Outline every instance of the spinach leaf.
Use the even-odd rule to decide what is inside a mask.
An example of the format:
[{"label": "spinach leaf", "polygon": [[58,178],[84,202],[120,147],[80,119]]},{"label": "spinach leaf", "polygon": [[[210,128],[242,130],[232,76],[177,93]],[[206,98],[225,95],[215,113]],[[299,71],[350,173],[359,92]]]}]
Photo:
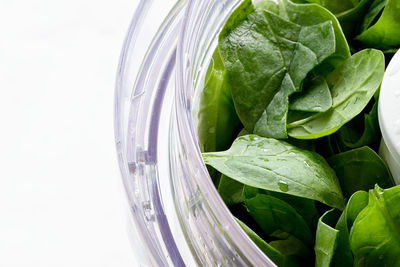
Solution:
[{"label": "spinach leaf", "polygon": [[350,246],[355,258],[354,266],[399,266],[400,258],[400,186],[384,190],[376,186],[374,189],[369,191],[369,196],[368,205],[358,215],[354,223],[350,233]]},{"label": "spinach leaf", "polygon": [[332,156],[327,160],[331,167],[335,170],[336,174],[339,179],[344,196],[349,197],[355,192],[361,190],[367,191],[374,188],[375,183],[382,187],[387,188],[395,185],[390,172],[386,164],[373,150],[366,146]]},{"label": "spinach leaf", "polygon": [[304,88],[308,88],[299,93],[297,93],[291,96],[290,101],[290,109],[293,110],[303,111],[310,112],[324,112],[331,108],[332,104],[332,99],[329,88],[327,84],[325,79],[319,76],[314,79],[312,79],[311,83]]},{"label": "spinach leaf", "polygon": [[317,139],[315,142],[316,152],[325,158],[328,158],[339,153],[342,153],[347,151],[350,150],[344,143],[340,136],[336,134],[331,134],[333,135],[326,136],[322,138]]},{"label": "spinach leaf", "polygon": [[220,57],[218,48],[214,53],[206,75],[204,89],[201,95],[198,116],[198,136],[200,148],[204,152],[219,151],[227,149],[234,139],[238,128],[241,125],[236,113],[226,76],[226,71]]},{"label": "spinach leaf", "polygon": [[279,236],[279,239],[269,242],[269,245],[280,251],[283,255],[288,256],[294,260],[295,260],[298,266],[309,266],[313,265],[313,255],[311,254],[311,250],[307,247],[305,245],[302,241],[291,235],[287,233],[280,233],[276,235]]},{"label": "spinach leaf", "polygon": [[245,199],[246,206],[250,214],[266,234],[281,239],[282,237],[286,239],[288,234],[292,235],[303,242],[308,247],[312,246],[314,242],[313,236],[308,226],[302,217],[297,213],[295,209],[285,202],[269,195],[259,194],[251,199]]},{"label": "spinach leaf", "polygon": [[332,13],[336,15],[351,9],[354,7],[354,1],[348,0],[308,0],[308,2],[313,3],[319,4],[320,5],[332,12]]},{"label": "spinach leaf", "polygon": [[361,22],[364,16],[371,4],[372,0],[349,0],[345,1],[341,0],[309,0],[309,2],[313,2],[323,6],[332,12],[336,16],[339,21],[342,28],[347,38],[350,39],[355,35],[361,26]]},{"label": "spinach leaf", "polygon": [[253,1],[254,7],[257,9],[266,10],[270,12],[272,12],[276,14],[279,14],[279,8],[277,4],[274,0],[263,0],[257,1]]},{"label": "spinach leaf", "polygon": [[[357,1],[357,4],[352,8],[340,13],[335,14],[339,21],[346,36],[349,40],[351,40],[359,33],[361,25],[362,20],[371,4],[372,0],[360,0],[362,1]],[[336,2],[340,2],[340,0],[339,1]]]},{"label": "spinach leaf", "polygon": [[[286,123],[288,108],[288,99],[290,95],[301,90],[301,83],[311,70],[329,56],[335,52],[335,36],[331,21],[326,21],[315,25],[303,26],[284,19],[273,13],[265,10],[255,9],[244,20],[239,21],[233,14],[219,36],[219,49],[224,65],[225,65],[235,107],[239,117],[245,128],[249,131],[264,136],[279,138],[287,138]],[[246,13],[235,10],[241,14]]]},{"label": "spinach leaf", "polygon": [[335,154],[341,153],[345,152],[349,150],[345,145],[343,142],[344,141],[340,139],[338,135],[335,134],[333,135],[328,136],[333,147],[336,152]]},{"label": "spinach leaf", "polygon": [[364,17],[361,27],[361,32],[365,31],[366,30],[372,25],[378,21],[379,16],[383,10],[386,5],[388,1],[389,0],[374,0],[369,9],[367,13]]},{"label": "spinach leaf", "polygon": [[[367,114],[364,114],[363,125],[359,125],[363,123],[358,122],[361,121],[356,118],[351,121],[343,126],[338,132],[338,134],[345,145],[350,148],[357,148],[368,145],[371,145],[379,142],[381,138],[381,134],[379,126],[378,117],[378,101],[375,101],[371,111]],[[359,129],[363,129],[364,130],[360,133]]]},{"label": "spinach leaf", "polygon": [[243,189],[244,185],[236,180],[232,179],[227,176],[222,174],[220,180],[218,187],[218,192],[225,203],[228,206],[241,203],[244,201],[243,194]]},{"label": "spinach leaf", "polygon": [[[232,179],[227,176],[223,174],[222,174],[219,181],[218,188],[217,188],[220,195],[224,201],[227,206],[229,206],[237,204],[244,202],[243,196],[243,189],[244,185],[236,180]],[[239,133],[237,137],[243,136],[249,134],[246,130],[247,129],[242,129]]]},{"label": "spinach leaf", "polygon": [[[377,48],[384,50],[397,47],[400,45],[400,5],[398,0],[388,0],[380,18],[378,19],[376,23],[357,36],[356,39],[362,42],[367,46]],[[373,17],[376,15],[377,9],[381,8],[384,2],[378,2],[376,9],[371,10],[370,16]],[[367,19],[364,23],[365,25],[369,25],[371,20],[368,16]]]},{"label": "spinach leaf", "polygon": [[344,201],[337,177],[334,172],[323,158],[317,154],[313,152],[297,148],[283,141],[270,138],[265,138],[254,135],[246,135],[236,139],[229,150],[222,152],[217,152],[203,153],[203,157],[206,164],[210,165],[229,177],[247,185],[272,191],[281,192],[322,202],[330,206],[344,209]]},{"label": "spinach leaf", "polygon": [[283,193],[276,192],[270,191],[265,190],[249,186],[244,186],[243,195],[243,199],[249,199],[254,197],[258,194],[263,194],[272,196],[281,200],[285,202],[291,206],[300,214],[312,231],[316,229],[316,225],[319,219],[319,215],[314,201],[310,199],[303,198]]},{"label": "spinach leaf", "polygon": [[308,3],[308,1],[306,0],[291,0],[291,2],[301,4]]},{"label": "spinach leaf", "polygon": [[338,245],[335,252],[332,263],[332,266],[353,266],[353,256],[351,252],[350,246],[349,239],[350,230],[356,218],[361,211],[367,206],[368,202],[368,193],[364,191],[358,191],[350,197],[345,209],[339,219],[336,225],[335,229],[339,230],[337,241]]},{"label": "spinach leaf", "polygon": [[289,137],[289,138],[285,140],[287,142],[292,145],[305,150],[314,151],[314,153],[316,149],[314,140],[298,139],[293,138]]},{"label": "spinach leaf", "polygon": [[334,226],[339,218],[340,214],[336,209],[331,209],[324,214],[319,220],[316,234],[315,249],[316,261],[315,266],[320,267],[328,267],[330,266],[336,249],[338,245],[337,243],[339,231],[334,228]]},{"label": "spinach leaf", "polygon": [[332,135],[321,138],[315,140],[315,152],[319,154],[325,158],[328,158],[336,154],[336,152],[334,149],[334,144],[332,144],[331,136]]},{"label": "spinach leaf", "polygon": [[279,266],[287,267],[292,266],[297,266],[296,262],[289,257],[288,257],[284,255],[276,249],[267,243],[261,238],[251,229],[245,224],[241,221],[239,219],[235,218],[238,223],[242,228],[255,244],[259,247],[262,252],[270,258],[273,262]]},{"label": "spinach leaf", "polygon": [[335,210],[331,210],[327,212],[320,218],[317,229],[315,250],[316,254],[316,266],[346,266],[350,267],[353,266],[353,257],[350,249],[349,236],[350,230],[357,216],[368,204],[368,193],[364,191],[358,191],[352,195],[347,204],[345,209],[341,215]]},{"label": "spinach leaf", "polygon": [[[198,133],[198,138],[200,149],[204,152],[215,151],[219,151],[227,149],[234,139],[238,129],[241,124],[235,110],[229,86],[226,77],[226,71],[220,57],[218,49],[216,49],[210,63],[206,74],[204,88],[200,98],[200,104],[198,114],[198,125],[197,129]],[[209,174],[216,186],[219,184],[219,179],[221,174],[211,167],[208,167]]]},{"label": "spinach leaf", "polygon": [[[294,3],[289,0],[281,0],[279,2],[280,10],[279,15],[297,24],[304,26],[316,25],[327,21],[331,22],[333,27],[335,39],[335,53],[330,56],[313,71],[324,76],[333,70],[345,60],[350,57],[350,49],[341,27],[336,17],[330,12],[323,7],[317,4],[298,4]],[[318,40],[319,44],[319,39],[316,35],[314,40]]]},{"label": "spinach leaf", "polygon": [[380,86],[383,76],[385,67],[384,56],[382,52],[374,49],[367,49],[353,55],[327,77],[327,81],[331,91],[333,103],[331,108],[327,112],[312,114],[307,114],[301,119],[293,121],[290,116],[297,116],[289,113],[289,122],[287,126],[288,134],[292,137],[302,139],[313,139],[329,135],[340,129],[340,127],[352,119],[364,109]]}]

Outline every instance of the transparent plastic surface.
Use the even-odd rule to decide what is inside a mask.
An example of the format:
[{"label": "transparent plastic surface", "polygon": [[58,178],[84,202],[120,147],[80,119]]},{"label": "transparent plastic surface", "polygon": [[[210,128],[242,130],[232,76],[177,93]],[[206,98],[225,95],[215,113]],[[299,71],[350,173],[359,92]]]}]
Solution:
[{"label": "transparent plastic surface", "polygon": [[[176,1],[166,1],[171,4],[171,11],[157,9],[158,1],[142,0],[134,17],[122,53],[117,79],[115,100],[115,134],[121,172],[129,201],[132,221],[138,235],[130,237],[141,249],[137,256],[139,263],[146,266],[191,266],[195,265],[218,266],[274,266],[272,262],[258,249],[238,225],[218,194],[211,180],[201,157],[196,135],[196,109],[198,97],[202,89],[205,72],[215,46],[218,33],[229,15],[240,1],[210,0]],[[166,17],[162,25],[154,25],[155,18]]]}]

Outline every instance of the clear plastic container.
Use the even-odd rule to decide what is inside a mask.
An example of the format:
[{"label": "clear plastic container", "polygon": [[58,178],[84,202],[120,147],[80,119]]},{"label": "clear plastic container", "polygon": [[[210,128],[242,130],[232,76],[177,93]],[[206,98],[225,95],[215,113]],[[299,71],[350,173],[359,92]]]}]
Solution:
[{"label": "clear plastic container", "polygon": [[[163,0],[163,6],[169,3],[170,9],[157,8],[157,4],[162,1],[142,0],[135,14],[122,52],[116,85],[115,106],[115,134],[121,172],[129,201],[132,222],[134,226],[131,236],[139,263],[146,266],[191,266],[195,265],[218,266],[275,266],[252,242],[236,222],[215,189],[202,159],[196,136],[198,96],[201,92],[206,68],[216,45],[217,35],[229,15],[241,0],[207,0],[175,1]],[[156,18],[166,18],[161,25],[155,24]]]}]

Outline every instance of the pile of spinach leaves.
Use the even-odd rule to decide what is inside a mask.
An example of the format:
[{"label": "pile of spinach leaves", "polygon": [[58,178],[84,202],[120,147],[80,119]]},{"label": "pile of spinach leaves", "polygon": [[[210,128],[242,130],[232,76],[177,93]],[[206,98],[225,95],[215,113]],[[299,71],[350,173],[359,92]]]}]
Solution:
[{"label": "pile of spinach leaves", "polygon": [[200,101],[198,135],[203,157],[219,193],[243,229],[261,250],[279,266],[398,266],[400,262],[400,187],[396,187],[388,167],[377,153],[381,136],[378,123],[378,96],[386,64],[400,45],[400,0],[279,0],[260,0],[253,4],[250,0],[245,0],[232,13],[220,33],[217,47],[208,68]]}]

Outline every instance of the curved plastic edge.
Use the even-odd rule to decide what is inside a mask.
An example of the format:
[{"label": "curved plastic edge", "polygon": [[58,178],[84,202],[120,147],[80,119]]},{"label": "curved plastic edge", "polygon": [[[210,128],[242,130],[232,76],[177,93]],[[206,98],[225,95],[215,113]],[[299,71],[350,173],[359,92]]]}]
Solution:
[{"label": "curved plastic edge", "polygon": [[[146,132],[144,128],[158,123],[152,111],[157,112],[150,104],[156,92],[158,101],[162,101],[165,84],[171,73],[171,65],[160,73],[160,68],[165,64],[174,65],[176,44],[171,40],[175,39],[179,26],[179,17],[185,1],[179,1],[169,13],[159,29],[142,60],[134,58],[137,71],[133,71],[128,68],[127,60],[132,59],[130,54],[137,48],[136,44],[143,33],[141,26],[145,20],[153,1],[142,0],[137,8],[129,29],[122,51],[118,68],[115,95],[115,139],[119,164],[132,216],[140,241],[135,243],[141,244],[147,255],[137,255],[140,263],[149,266],[185,266],[177,248],[164,213],[157,182],[158,176],[154,153],[154,144],[157,144],[157,136],[152,134],[151,130]],[[162,74],[161,80],[153,79],[154,83],[149,83],[148,77],[155,78]],[[133,83],[126,81],[127,77],[136,77]]]},{"label": "curved plastic edge", "polygon": [[383,135],[384,143],[389,153],[386,153],[386,157],[390,154],[389,166],[394,176],[395,182],[400,183],[400,176],[395,174],[400,174],[400,100],[400,52],[397,52],[390,62],[386,70],[383,80],[380,93],[379,100],[378,114],[380,127]]},{"label": "curved plastic edge", "polygon": [[[273,262],[263,254],[240,227],[219,195],[213,184],[203,161],[197,139],[196,132],[193,122],[192,105],[194,89],[193,81],[197,74],[193,70],[202,66],[189,55],[195,55],[206,44],[189,39],[194,36],[208,23],[211,19],[203,14],[212,7],[221,10],[221,16],[226,18],[241,1],[224,1],[194,0],[189,2],[182,24],[182,30],[178,42],[177,59],[175,107],[176,120],[175,125],[178,134],[175,138],[179,138],[174,149],[181,150],[177,153],[187,157],[180,159],[181,166],[179,175],[183,175],[187,177],[192,177],[195,181],[187,181],[192,185],[185,187],[184,183],[180,189],[192,205],[189,208],[188,215],[186,209],[180,212],[195,220],[206,221],[210,228],[196,229],[200,239],[208,240],[212,232],[216,232],[218,237],[215,241],[214,247],[210,246],[207,252],[216,255],[222,255],[223,264],[239,266],[243,265],[260,266],[276,266]],[[201,246],[192,248],[200,255]],[[200,261],[204,264],[211,264],[203,257]],[[185,188],[191,188],[190,192]],[[212,264],[222,264],[213,262]]]}]

